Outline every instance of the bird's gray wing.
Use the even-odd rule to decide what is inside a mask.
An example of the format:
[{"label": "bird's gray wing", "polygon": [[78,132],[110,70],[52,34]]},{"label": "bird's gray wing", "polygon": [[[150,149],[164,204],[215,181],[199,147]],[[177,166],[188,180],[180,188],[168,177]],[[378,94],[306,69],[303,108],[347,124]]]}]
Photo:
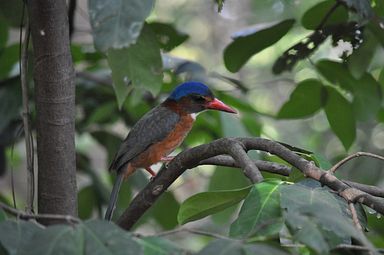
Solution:
[{"label": "bird's gray wing", "polygon": [[135,157],[147,149],[151,145],[161,141],[168,136],[171,131],[173,130],[180,119],[179,115],[165,106],[159,105],[143,116],[133,127],[126,138],[121,145],[109,169],[118,171]]}]

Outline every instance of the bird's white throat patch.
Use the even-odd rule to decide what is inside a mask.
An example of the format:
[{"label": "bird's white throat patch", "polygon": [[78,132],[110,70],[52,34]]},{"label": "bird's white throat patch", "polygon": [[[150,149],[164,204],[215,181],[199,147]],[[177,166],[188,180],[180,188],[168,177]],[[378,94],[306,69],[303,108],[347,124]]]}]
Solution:
[{"label": "bird's white throat patch", "polygon": [[196,120],[196,118],[198,114],[199,113],[194,113],[190,114],[190,115],[193,120]]}]

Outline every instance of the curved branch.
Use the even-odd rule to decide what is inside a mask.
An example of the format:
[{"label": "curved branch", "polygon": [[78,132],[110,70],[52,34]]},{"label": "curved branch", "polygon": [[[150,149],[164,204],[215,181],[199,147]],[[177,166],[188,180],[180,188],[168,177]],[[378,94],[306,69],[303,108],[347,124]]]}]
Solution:
[{"label": "curved branch", "polygon": [[[126,210],[118,220],[118,225],[125,229],[130,229],[144,213],[148,209],[152,206],[160,195],[186,170],[208,162],[222,160],[222,156],[218,157],[216,156],[225,154],[230,155],[234,158],[233,164],[242,168],[244,172],[251,179],[260,174],[259,170],[254,162],[244,153],[249,150],[259,150],[271,153],[279,157],[300,170],[306,177],[314,179],[329,187],[349,202],[359,202],[368,206],[384,215],[384,201],[381,200],[340,180],[330,173],[319,168],[309,161],[299,156],[283,145],[273,141],[261,138],[223,138],[214,141],[208,144],[201,145],[182,152],[175,157],[167,166],[162,168],[154,179],[136,195]],[[228,161],[225,163],[233,163]]]}]

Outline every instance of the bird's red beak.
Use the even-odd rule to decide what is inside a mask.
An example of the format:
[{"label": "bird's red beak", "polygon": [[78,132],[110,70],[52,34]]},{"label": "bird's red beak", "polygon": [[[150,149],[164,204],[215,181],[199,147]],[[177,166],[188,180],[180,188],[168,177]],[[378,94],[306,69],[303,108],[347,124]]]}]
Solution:
[{"label": "bird's red beak", "polygon": [[235,110],[225,104],[221,101],[215,98],[215,99],[207,103],[206,106],[207,109],[212,109],[226,112],[233,113],[238,113]]}]

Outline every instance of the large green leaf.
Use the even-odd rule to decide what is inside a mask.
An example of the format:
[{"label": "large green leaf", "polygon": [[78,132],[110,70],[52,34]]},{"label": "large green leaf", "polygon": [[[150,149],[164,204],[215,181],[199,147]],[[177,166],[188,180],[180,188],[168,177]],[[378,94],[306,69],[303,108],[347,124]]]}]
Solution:
[{"label": "large green leaf", "polygon": [[280,180],[275,180],[267,180],[261,183],[255,184],[243,203],[238,217],[231,225],[230,232],[230,236],[244,238],[256,235],[260,236],[267,235],[274,235],[279,232],[283,225],[282,216],[280,206],[280,187],[285,183]]},{"label": "large green leaf", "polygon": [[84,244],[82,238],[82,233],[76,229],[70,226],[66,225],[54,225],[56,226],[51,226],[34,234],[27,244],[21,248],[20,255],[37,255],[76,254],[83,254],[84,249],[83,248]]},{"label": "large green leaf", "polygon": [[135,241],[133,239],[130,233],[121,229],[112,223],[110,222],[98,220],[93,220],[81,224],[81,228],[84,233],[84,239],[85,244],[84,253],[87,254],[97,255],[112,254],[139,255],[144,253],[141,246]]},{"label": "large green leaf", "polygon": [[169,23],[152,22],[148,24],[152,30],[156,35],[157,40],[160,46],[160,48],[167,52],[170,51],[177,46],[181,44],[187,40],[189,36],[186,34],[182,33],[175,29],[175,27],[170,23]]},{"label": "large green leaf", "polygon": [[327,60],[321,60],[316,63],[316,67],[319,72],[330,82],[334,85],[339,85],[340,87],[349,91],[352,91],[356,81],[351,74],[346,66],[341,63],[335,61]]},{"label": "large green leaf", "polygon": [[88,3],[89,13],[95,47],[102,52],[112,48],[116,49],[126,47],[135,42],[139,36],[145,19],[150,13],[154,4],[154,0],[89,0]]},{"label": "large green leaf", "polygon": [[253,254],[262,255],[285,255],[289,254],[284,251],[274,247],[274,246],[266,244],[245,244],[239,241],[235,240],[223,240],[219,239],[210,243],[200,251],[197,255],[249,255]]},{"label": "large green leaf", "polygon": [[356,125],[354,116],[352,106],[337,90],[331,87],[327,87],[327,99],[324,108],[328,121],[332,129],[342,143],[346,150],[348,150],[354,141],[356,134]]},{"label": "large green leaf", "polygon": [[[321,2],[312,7],[306,11],[302,17],[301,22],[304,28],[313,30],[317,28],[323,20],[326,15],[333,7],[337,3],[333,0],[326,0],[328,1]],[[339,5],[331,14],[326,20],[325,25],[337,24],[340,23],[348,21],[348,12],[343,5]]]},{"label": "large green leaf", "polygon": [[157,44],[155,35],[148,26],[144,26],[143,30],[136,43],[127,48],[117,49],[110,49],[107,53],[108,62],[112,71],[112,77],[115,91],[120,109],[128,95],[130,83],[137,88],[148,90],[155,95],[159,93],[162,83],[162,63],[159,46]]},{"label": "large green leaf", "polygon": [[[250,184],[249,182],[242,172],[237,169],[230,168],[226,167],[217,166],[212,176],[210,177],[208,190],[210,191],[225,190],[242,188]],[[218,213],[212,215],[212,219],[219,224],[223,224],[227,223],[235,212],[239,205],[235,205],[228,208]]]},{"label": "large green leaf", "polygon": [[168,254],[177,255],[181,255],[186,253],[182,250],[171,242],[165,239],[162,239],[158,237],[145,237],[137,240],[138,243],[143,247],[144,251],[144,255],[170,255]]},{"label": "large green leaf", "polygon": [[[356,238],[369,247],[371,246],[362,233],[355,228],[351,218],[350,213],[346,213],[346,210],[349,210],[348,205],[345,201],[341,202],[344,199],[338,198],[336,194],[331,194],[330,188],[322,187],[320,183],[311,179],[307,179],[293,185],[284,186],[280,189],[281,193],[281,207],[287,212],[284,216],[289,227],[294,232],[294,236],[297,240],[306,244],[317,251],[320,254],[326,253],[326,250],[335,246],[341,243],[351,244],[351,237]],[[364,225],[365,218],[364,212],[359,212],[359,218]]]},{"label": "large green leaf", "polygon": [[250,186],[242,189],[208,192],[203,192],[190,197],[181,204],[180,209],[178,215],[178,221],[180,224],[184,224],[188,222],[196,220],[221,211],[239,202],[246,197],[252,187]]},{"label": "large green leaf", "polygon": [[266,48],[272,45],[281,39],[293,26],[294,20],[290,19],[281,22],[261,26],[253,33],[249,35],[242,36],[236,37],[232,43],[228,45],[224,51],[224,62],[227,69],[232,72],[237,72],[252,56]]},{"label": "large green leaf", "polygon": [[25,246],[31,239],[34,234],[43,230],[36,224],[31,222],[21,221],[4,221],[0,223],[0,243],[3,248],[7,251],[9,255],[19,254]]},{"label": "large green leaf", "polygon": [[378,81],[373,78],[371,74],[365,72],[360,79],[356,81],[353,92],[354,96],[353,104],[353,108],[355,115],[358,120],[365,121],[371,120],[375,118],[380,108],[382,99],[382,93],[381,86]]},{"label": "large green leaf", "polygon": [[323,84],[319,81],[315,79],[308,79],[299,83],[295,89],[291,94],[289,100],[283,105],[278,114],[278,118],[300,118],[310,116],[316,112],[321,109],[322,103],[322,96],[324,88]]},{"label": "large green leaf", "polygon": [[362,45],[358,49],[354,50],[352,55],[348,59],[348,67],[350,71],[354,78],[360,79],[367,70],[372,60],[377,48],[378,42],[374,35],[369,29],[364,32],[364,39]]}]

